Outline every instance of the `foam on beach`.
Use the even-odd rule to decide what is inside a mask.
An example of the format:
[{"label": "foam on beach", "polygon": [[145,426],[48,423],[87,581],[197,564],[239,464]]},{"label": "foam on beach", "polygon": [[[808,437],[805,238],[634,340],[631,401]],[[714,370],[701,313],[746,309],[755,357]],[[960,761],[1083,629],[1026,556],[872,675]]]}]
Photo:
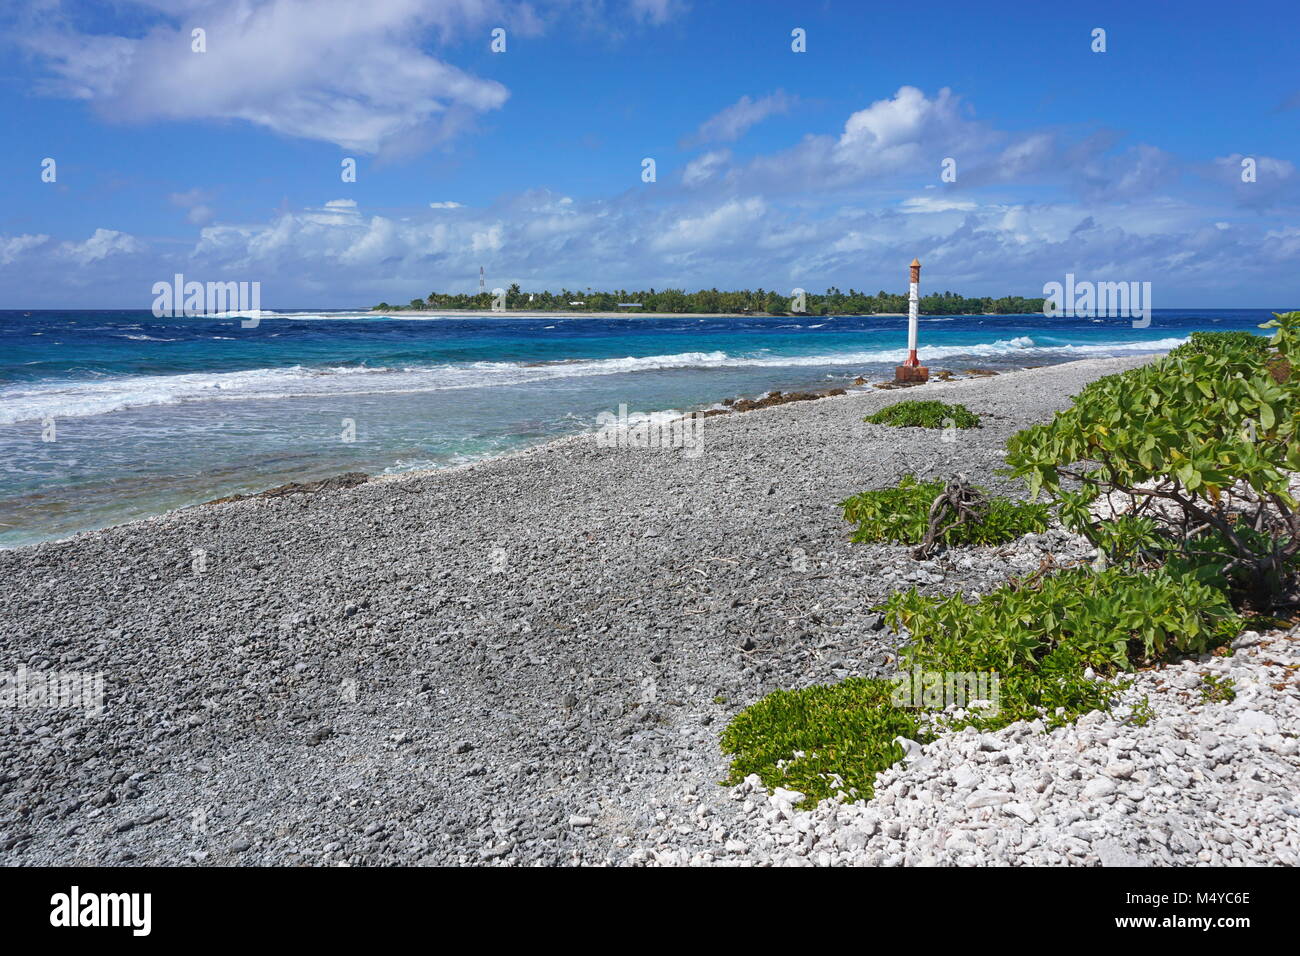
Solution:
[{"label": "foam on beach", "polygon": [[[351,365],[320,367],[293,366],[236,371],[130,376],[92,380],[15,385],[0,389],[0,425],[53,417],[70,418],[100,415],[128,408],[210,401],[271,400],[328,395],[351,396],[519,385],[556,379],[678,369],[855,367],[865,369],[895,363],[901,355],[896,348],[796,355],[736,354],[715,350],[588,360],[567,359],[544,362],[482,362],[415,365],[399,367]],[[1084,345],[1038,343],[1024,336],[987,344],[958,344],[921,348],[920,357],[931,362],[939,359],[1072,358],[1166,351],[1185,341],[1179,338]]]}]

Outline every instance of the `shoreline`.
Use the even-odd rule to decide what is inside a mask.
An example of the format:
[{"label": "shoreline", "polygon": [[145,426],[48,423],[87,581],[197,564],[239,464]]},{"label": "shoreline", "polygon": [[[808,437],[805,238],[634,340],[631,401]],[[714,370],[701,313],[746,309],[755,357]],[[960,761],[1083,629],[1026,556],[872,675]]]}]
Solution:
[{"label": "shoreline", "polygon": [[[821,315],[810,313],[786,313],[775,315],[766,312],[740,313],[646,312],[636,310],[610,311],[570,311],[510,310],[497,311],[487,310],[357,310],[371,315],[391,317],[443,317],[464,318],[468,317],[505,318],[624,318],[631,317],[654,318],[723,318],[762,317],[775,319],[788,318],[812,318],[829,319],[843,317],[859,318],[870,317],[907,317],[907,313],[899,312],[829,314]],[[931,316],[921,315],[923,319]]]},{"label": "shoreline", "polygon": [[[260,488],[254,491],[219,494],[210,499],[176,507],[102,527],[78,531],[62,537],[51,538],[0,548],[0,553],[74,540],[83,535],[94,534],[142,522],[153,521],[190,510],[207,508],[234,500],[247,500],[294,493],[287,491],[289,485],[307,486],[332,483],[354,472],[325,473],[313,478],[301,473],[285,482]],[[594,426],[585,429],[462,463],[440,467],[417,468],[392,473],[382,472],[367,475],[367,484],[377,484],[403,480],[407,478],[471,469],[496,461],[529,454],[552,445],[590,438],[594,433]],[[1036,371],[1045,368],[1061,368],[1089,362],[1123,360],[1129,357],[1101,357],[1073,360],[1068,362],[999,371],[991,374],[998,377]],[[921,386],[909,386],[898,391],[977,380],[993,376],[982,370],[960,370],[964,376],[944,380],[933,376]],[[846,395],[822,395],[817,402],[863,393],[872,394],[894,390],[874,388],[875,383],[868,382],[864,385],[845,385]],[[679,417],[723,408],[726,401],[741,399],[737,396],[725,396],[683,412]],[[747,411],[729,411],[724,415],[710,414],[710,420],[751,412]],[[304,493],[319,493],[304,487]],[[1154,358],[1159,352],[1143,358]]]},{"label": "shoreline", "polygon": [[[816,399],[816,403],[838,400],[851,400],[854,396],[902,393],[884,404],[889,404],[910,397],[913,391],[939,385],[954,385],[983,382],[995,377],[999,378],[1049,369],[1060,369],[1075,366],[1085,367],[1095,363],[1138,363],[1152,360],[1167,352],[1161,351],[1138,357],[1141,361],[1127,356],[1078,359],[1068,362],[1028,367],[990,373],[982,370],[978,373],[968,372],[965,378],[937,379],[932,376],[928,382],[918,385],[887,389],[874,387],[874,383],[858,386],[846,386],[843,394],[825,394]],[[544,452],[552,446],[559,447],[591,439],[594,433],[592,429],[581,431],[549,439],[537,444],[466,463],[438,468],[424,468],[392,473],[383,473],[371,476],[368,483],[392,482],[472,469],[495,462]],[[676,418],[682,418],[722,405],[724,399],[718,399],[708,404],[684,413]],[[728,411],[725,415],[709,416],[709,420],[746,415],[766,409],[756,408],[745,411]],[[811,404],[808,402],[796,402],[788,404]],[[190,507],[205,507],[208,503]]]},{"label": "shoreline", "polygon": [[[0,553],[0,571],[11,584],[9,626],[0,631],[0,656],[30,667],[103,674],[104,706],[100,718],[56,708],[0,712],[0,771],[20,780],[37,815],[11,822],[4,863],[289,865],[634,863],[633,849],[651,835],[657,810],[707,802],[724,822],[730,812],[717,736],[729,715],[771,690],[887,673],[898,642],[870,609],[893,589],[915,585],[932,594],[983,590],[1039,561],[1007,549],[967,548],[918,565],[904,546],[851,544],[837,504],[850,493],[893,483],[905,472],[939,476],[959,469],[994,491],[1024,494],[997,474],[1006,437],[1068,404],[1068,396],[1096,378],[1148,358],[1089,359],[1015,374],[934,383],[927,395],[966,403],[984,422],[947,443],[925,430],[866,425],[863,416],[901,398],[876,389],[709,419],[703,452],[608,450],[580,434],[465,467],[406,474],[321,495],[293,495],[197,508]],[[190,824],[200,811],[207,822],[201,835]]]}]

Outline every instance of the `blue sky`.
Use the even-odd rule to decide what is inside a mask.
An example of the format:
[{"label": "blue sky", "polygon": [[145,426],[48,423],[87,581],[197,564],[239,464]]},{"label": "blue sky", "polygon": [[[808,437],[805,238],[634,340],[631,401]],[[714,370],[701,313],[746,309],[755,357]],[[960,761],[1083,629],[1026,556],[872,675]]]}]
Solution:
[{"label": "blue sky", "polygon": [[[14,0],[0,16],[0,308],[149,308],[152,284],[180,270],[190,279],[261,281],[264,308],[352,307],[474,287],[482,264],[492,285],[538,287],[902,288],[913,255],[924,262],[923,290],[1035,295],[1068,272],[1097,281],[1152,281],[1155,307],[1298,307],[1300,301],[1300,76],[1293,67],[1300,6],[1280,2],[974,3],[722,3],[628,0],[516,3],[505,0]],[[356,159],[357,182],[341,181],[340,162]],[[491,30],[505,29],[506,52],[490,51]],[[791,50],[793,28],[806,30],[806,53]],[[192,29],[206,30],[206,53],[192,51]],[[655,159],[656,182],[642,182],[642,159]],[[1105,29],[1106,52],[1092,52],[1094,28]],[[55,159],[56,181],[41,181],[44,158]],[[956,182],[941,181],[943,160],[955,160]],[[1241,181],[1244,158],[1255,161],[1255,182]]]}]

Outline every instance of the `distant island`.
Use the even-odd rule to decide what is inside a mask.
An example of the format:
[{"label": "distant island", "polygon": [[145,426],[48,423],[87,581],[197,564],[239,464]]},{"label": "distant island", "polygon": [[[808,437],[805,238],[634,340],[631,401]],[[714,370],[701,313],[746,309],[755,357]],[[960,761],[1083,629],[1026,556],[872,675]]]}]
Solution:
[{"label": "distant island", "polygon": [[[597,291],[526,292],[514,283],[504,293],[504,307],[507,311],[630,313],[753,314],[865,315],[907,313],[907,294],[891,294],[882,290],[875,295],[851,289],[846,293],[833,286],[823,294],[805,293],[804,309],[796,310],[794,298],[769,290],[720,291],[716,288],[689,292],[680,289]],[[919,312],[931,315],[982,314],[1029,314],[1043,311],[1044,299],[1015,296],[971,298],[948,291],[921,296]],[[431,292],[426,299],[412,299],[408,305],[391,305],[382,301],[371,311],[492,311],[496,297],[493,293],[460,294]]]}]

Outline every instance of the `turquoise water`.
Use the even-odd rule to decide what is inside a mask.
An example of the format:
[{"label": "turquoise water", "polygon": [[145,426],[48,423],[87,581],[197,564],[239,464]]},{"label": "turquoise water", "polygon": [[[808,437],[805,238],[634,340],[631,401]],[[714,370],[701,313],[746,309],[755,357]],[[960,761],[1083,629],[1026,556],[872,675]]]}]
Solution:
[{"label": "turquoise water", "polygon": [[[766,391],[847,386],[859,375],[882,380],[903,357],[907,320],[897,317],[534,318],[397,318],[345,312],[264,313],[253,329],[237,318],[155,318],[150,312],[0,312],[0,545],[11,546],[105,526],[230,494],[354,470],[381,473],[464,463],[595,426],[596,415],[625,404],[635,412],[683,411]],[[1271,316],[1267,310],[1156,310],[1148,329],[1133,329],[1130,319],[1048,318],[1041,316],[932,316],[921,319],[921,357],[931,368],[1011,368],[1170,348],[1196,329],[1253,329]]]}]

